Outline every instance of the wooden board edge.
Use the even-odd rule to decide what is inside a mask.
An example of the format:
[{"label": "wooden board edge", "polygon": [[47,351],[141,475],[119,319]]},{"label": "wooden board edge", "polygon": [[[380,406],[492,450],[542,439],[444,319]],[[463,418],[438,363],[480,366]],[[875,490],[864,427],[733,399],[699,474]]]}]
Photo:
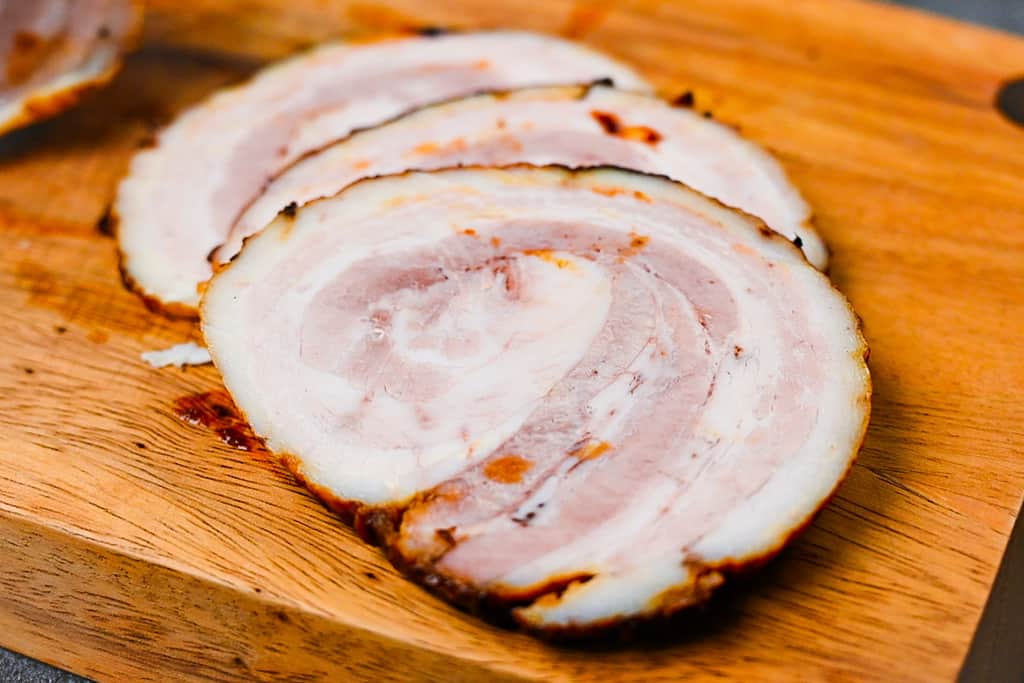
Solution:
[{"label": "wooden board edge", "polygon": [[527,680],[473,661],[451,656],[309,612],[111,549],[95,542],[0,512],[0,645],[42,661],[102,681],[204,681],[301,680],[446,681],[520,681]]},{"label": "wooden board edge", "polygon": [[1022,503],[992,587],[958,677],[959,683],[971,683],[987,681],[1024,681],[1024,612],[1019,608],[1024,602],[1024,503]]}]

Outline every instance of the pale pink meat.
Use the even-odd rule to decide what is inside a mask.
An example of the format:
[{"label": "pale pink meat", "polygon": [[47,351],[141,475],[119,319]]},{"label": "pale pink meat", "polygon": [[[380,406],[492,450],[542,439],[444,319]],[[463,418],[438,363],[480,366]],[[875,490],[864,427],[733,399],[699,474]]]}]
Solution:
[{"label": "pale pink meat", "polygon": [[612,165],[668,176],[719,200],[760,217],[777,232],[798,241],[811,263],[822,270],[827,266],[828,250],[812,224],[810,209],[772,156],[727,126],[645,94],[624,92],[602,85],[524,89],[516,92],[479,95],[428,107],[373,129],[359,131],[345,140],[308,155],[282,171],[236,219],[227,242],[214,253],[215,262],[227,262],[239,249],[244,238],[265,226],[283,206],[332,195],[355,180],[412,169],[426,170],[460,165],[559,164],[577,167]]},{"label": "pale pink meat", "polygon": [[246,84],[219,93],[187,111],[158,135],[155,146],[137,154],[114,202],[123,269],[127,282],[156,307],[177,315],[194,315],[199,298],[198,286],[213,274],[208,259],[212,250],[225,241],[240,212],[261,193],[264,183],[301,155],[347,135],[355,129],[379,124],[413,108],[483,90],[610,79],[622,88],[645,90],[649,87],[628,68],[603,55],[558,38],[522,32],[498,31],[475,33],[396,37],[365,43],[326,45],[268,68]]},{"label": "pale pink meat", "polygon": [[359,182],[340,194],[279,215],[210,283],[202,304],[203,333],[227,387],[255,429],[321,497],[339,509],[355,510],[356,523],[412,576],[454,601],[503,608],[527,628],[543,632],[585,632],[627,620],[666,614],[704,600],[730,571],[774,554],[818,510],[848,471],[866,428],[870,390],[863,339],[848,303],[793,245],[760,222],[663,178],[619,170],[516,167],[415,172]]},{"label": "pale pink meat", "polygon": [[122,56],[134,43],[141,26],[142,6],[135,0],[0,0],[0,134],[54,115],[76,103],[84,91],[108,82],[119,68]]}]

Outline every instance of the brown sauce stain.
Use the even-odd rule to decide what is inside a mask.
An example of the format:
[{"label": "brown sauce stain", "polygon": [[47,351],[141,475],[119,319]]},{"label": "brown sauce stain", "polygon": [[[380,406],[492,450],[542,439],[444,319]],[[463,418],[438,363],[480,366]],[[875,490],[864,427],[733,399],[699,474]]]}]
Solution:
[{"label": "brown sauce stain", "polygon": [[533,463],[516,454],[507,454],[489,462],[484,469],[484,475],[490,480],[505,484],[513,484],[520,483],[524,474],[532,468]]},{"label": "brown sauce stain", "polygon": [[630,232],[630,241],[628,246],[619,249],[619,255],[624,258],[628,258],[634,256],[646,247],[650,241],[650,237],[645,235],[641,235],[635,232]]},{"label": "brown sauce stain", "polygon": [[631,192],[622,188],[612,187],[597,186],[592,188],[593,192],[606,196],[611,197],[630,194],[636,199],[643,202],[648,203],[653,202],[647,194],[637,190]]},{"label": "brown sauce stain", "polygon": [[62,35],[46,38],[27,31],[19,31],[15,34],[12,48],[8,56],[6,72],[6,80],[12,85],[18,85],[26,81],[49,59],[64,46],[65,41]]},{"label": "brown sauce stain", "polygon": [[183,396],[175,400],[173,405],[175,413],[180,419],[192,425],[210,428],[220,437],[223,442],[234,448],[245,451],[259,451],[266,450],[262,440],[253,433],[249,425],[241,415],[230,396],[222,389]]},{"label": "brown sauce stain", "polygon": [[427,155],[436,153],[441,149],[439,144],[432,142],[426,142],[420,144],[413,148],[412,153]]},{"label": "brown sauce stain", "polygon": [[[732,249],[736,252],[742,254],[746,256],[756,256],[757,252],[752,248],[746,244],[737,242],[732,245]],[[770,267],[773,264],[769,264]]]},{"label": "brown sauce stain", "polygon": [[500,246],[501,242],[500,238],[494,236],[490,238],[490,242],[492,246],[496,248]]},{"label": "brown sauce stain", "polygon": [[644,247],[648,244],[650,240],[649,236],[640,235],[635,233],[631,233],[631,238],[630,247],[634,249],[640,249]]},{"label": "brown sauce stain", "polygon": [[605,441],[598,442],[589,442],[571,451],[569,455],[583,461],[596,459],[613,448],[611,444]]},{"label": "brown sauce stain", "polygon": [[641,125],[633,126],[626,125],[614,114],[597,110],[593,110],[591,115],[607,134],[619,137],[627,140],[646,143],[653,146],[661,141],[662,135],[650,127]]},{"label": "brown sauce stain", "polygon": [[532,256],[554,265],[560,269],[573,268],[572,262],[568,259],[557,257],[551,249],[532,249],[530,250],[524,250],[524,254],[528,256]]},{"label": "brown sauce stain", "polygon": [[472,237],[476,237],[477,235],[477,231],[471,228],[468,228],[461,231],[461,234]]},{"label": "brown sauce stain", "polygon": [[625,194],[626,191],[620,188],[597,186],[591,189],[595,193],[610,197],[614,197],[620,195]]}]

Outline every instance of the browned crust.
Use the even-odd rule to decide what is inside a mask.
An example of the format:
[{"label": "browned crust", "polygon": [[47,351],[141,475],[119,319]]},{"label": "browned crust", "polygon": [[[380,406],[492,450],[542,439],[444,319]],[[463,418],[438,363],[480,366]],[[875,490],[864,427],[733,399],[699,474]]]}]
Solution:
[{"label": "browned crust", "polygon": [[[574,99],[585,99],[591,88],[598,86],[613,87],[611,79],[603,78],[590,83],[560,86],[536,87],[517,89],[487,89],[464,95],[441,100],[417,107],[407,109],[392,117],[378,123],[353,129],[346,134],[305,152],[284,166],[267,181],[266,186],[298,165],[336,145],[344,143],[358,136],[392,124],[420,112],[451,105],[457,102],[483,97],[499,99],[512,93],[546,89],[571,91],[575,87]],[[262,196],[262,192],[253,197],[242,206],[232,222],[233,228],[241,216]],[[222,245],[210,251],[209,260],[214,263],[213,257]],[[419,32],[413,32],[409,34],[398,34],[399,36],[430,35]]]},{"label": "browned crust", "polygon": [[[362,134],[382,128],[418,113],[453,105],[458,102],[487,97],[500,100],[519,93],[550,91],[568,92],[567,100],[585,101],[597,89],[610,89],[616,93],[666,104],[672,108],[692,109],[693,93],[689,89],[674,98],[664,95],[657,95],[628,91],[617,91],[611,78],[602,78],[584,83],[528,87],[509,89],[486,89],[465,95],[445,99],[409,109],[379,123],[354,129],[348,133],[304,153],[283,167],[268,180],[265,187],[298,165],[336,145],[344,143]],[[801,223],[801,227],[814,234],[819,235],[813,212],[809,212]],[[238,220],[262,195],[262,191],[243,205],[232,222],[232,228]],[[714,124],[731,129],[735,135],[752,144],[758,144],[743,135],[739,128],[714,120]],[[416,35],[439,35],[424,33],[428,28],[405,33],[389,34],[388,38],[398,38]],[[608,168],[617,168],[621,170],[632,170],[610,165],[575,167],[580,170]],[[211,250],[208,260],[215,265],[214,256],[222,245]],[[830,262],[830,247],[822,240],[826,254],[826,263]],[[741,209],[725,205],[715,200],[721,205],[738,211],[747,215],[751,215]],[[499,166],[504,168],[527,165],[521,163]],[[757,145],[773,158],[778,158],[767,149]],[[783,174],[787,182],[792,182],[783,169]],[[368,179],[364,178],[356,181],[353,185]],[[704,118],[711,118],[707,111]],[[454,31],[444,30],[442,34]],[[348,188],[339,188],[339,192]],[[406,169],[411,172],[417,169]]]},{"label": "browned crust", "polygon": [[[127,270],[125,254],[118,243],[117,254],[117,264],[121,279],[126,289],[136,294],[150,311],[174,319],[199,320],[199,313],[197,309],[185,304],[174,302],[166,303],[151,295],[140,286]],[[115,209],[110,207],[104,217],[105,231],[117,240],[119,240],[120,219]]]},{"label": "browned crust", "polygon": [[[149,310],[167,317],[178,319],[200,319],[198,308],[178,302],[167,303],[145,290],[127,271],[126,256],[118,243],[119,270],[126,288],[138,295]],[[338,41],[337,45],[359,45],[396,40],[443,37],[468,32],[457,28],[432,26],[411,26],[363,36],[349,36],[343,41]],[[343,136],[302,154],[276,173],[268,182],[281,175],[300,162],[359,133],[386,125],[421,110],[464,99],[485,95],[495,95],[509,90],[483,90],[475,93],[447,99],[408,109],[380,123],[355,129]],[[299,58],[331,43],[321,43],[308,46],[258,69],[239,82],[216,90],[187,110],[205,106],[215,97],[247,87],[257,78],[286,61]],[[136,152],[140,154],[158,147],[162,131],[175,122],[171,121],[154,132]],[[579,86],[581,98],[594,86],[614,87],[611,79],[604,78]],[[262,191],[242,206],[231,225],[262,195]],[[210,251],[207,258],[217,272],[223,264],[215,263],[214,256],[223,243]],[[141,12],[134,39],[141,35]],[[136,7],[141,7],[142,0],[131,0]],[[478,29],[472,33],[487,33],[488,29]],[[116,214],[113,207],[109,212],[112,217]],[[553,87],[574,87],[570,85]]]},{"label": "browned crust", "polygon": [[[403,516],[419,502],[431,495],[437,487],[400,503],[378,506],[343,499],[307,478],[297,455],[281,454],[282,462],[321,502],[354,528],[363,540],[380,547],[390,562],[406,576],[430,592],[471,613],[501,626],[518,628],[546,640],[567,641],[627,637],[640,628],[674,619],[708,603],[721,586],[733,579],[756,571],[774,558],[809,526],[835,495],[849,474],[861,451],[870,420],[872,383],[867,364],[869,351],[861,320],[846,297],[826,276],[807,261],[803,252],[787,238],[771,229],[759,218],[700,193],[684,184],[666,177],[613,166],[574,168],[557,165],[538,167],[527,164],[513,164],[499,169],[552,169],[571,176],[612,171],[661,180],[683,188],[720,207],[743,216],[762,239],[774,241],[792,251],[804,265],[825,281],[843,302],[855,323],[859,345],[851,354],[863,370],[864,388],[856,400],[866,408],[844,471],[832,488],[805,517],[782,534],[765,550],[712,563],[687,560],[694,578],[692,584],[670,589],[654,599],[655,607],[645,614],[611,618],[583,625],[537,627],[517,616],[516,609],[548,595],[558,596],[573,583],[585,579],[584,575],[554,578],[545,584],[523,591],[480,588],[456,576],[440,571],[433,560],[404,555],[399,546]],[[400,177],[420,173],[439,174],[469,170],[496,170],[486,166],[467,166],[426,172],[409,170],[386,177]],[[339,191],[338,196],[365,182],[372,182],[379,178],[365,178]],[[238,261],[234,260],[214,275],[214,280]],[[215,364],[217,353],[211,348]],[[621,193],[628,200],[631,193]]]},{"label": "browned crust", "polygon": [[24,101],[19,112],[0,123],[0,136],[11,131],[54,116],[74,106],[88,94],[107,85],[121,71],[124,57],[136,48],[141,41],[144,12],[143,0],[130,0],[132,15],[131,25],[120,42],[118,54],[107,68],[91,80],[76,83],[66,88],[44,95],[32,97]]}]

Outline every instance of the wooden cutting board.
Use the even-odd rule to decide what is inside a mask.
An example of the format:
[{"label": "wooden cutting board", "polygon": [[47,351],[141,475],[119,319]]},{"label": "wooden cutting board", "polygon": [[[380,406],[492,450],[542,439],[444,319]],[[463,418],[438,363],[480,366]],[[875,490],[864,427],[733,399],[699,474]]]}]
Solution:
[{"label": "wooden cutting board", "polygon": [[[963,660],[1024,492],[1024,431],[1020,419],[1024,373],[1024,131],[999,117],[991,104],[1001,82],[1024,69],[1024,40],[894,8],[848,1],[691,0],[685,3],[455,0],[442,4],[406,0],[386,6],[344,1],[152,0],[144,46],[112,86],[55,121],[0,139],[0,639],[0,644],[98,679],[139,681],[363,679],[645,681],[722,677],[738,680],[951,680]],[[264,455],[233,450],[209,430],[180,422],[171,406],[179,397],[220,387],[213,368],[152,371],[138,355],[194,336],[191,324],[159,319],[120,287],[113,241],[96,228],[132,153],[156,125],[221,84],[240,79],[261,62],[324,37],[411,25],[524,26],[582,39],[631,63],[670,94],[693,88],[698,105],[776,151],[816,209],[821,230],[834,249],[832,275],[864,318],[875,382],[874,417],[861,458],[839,494],[802,538],[754,580],[660,638],[622,646],[556,647],[498,629],[458,612],[405,581]]]}]

